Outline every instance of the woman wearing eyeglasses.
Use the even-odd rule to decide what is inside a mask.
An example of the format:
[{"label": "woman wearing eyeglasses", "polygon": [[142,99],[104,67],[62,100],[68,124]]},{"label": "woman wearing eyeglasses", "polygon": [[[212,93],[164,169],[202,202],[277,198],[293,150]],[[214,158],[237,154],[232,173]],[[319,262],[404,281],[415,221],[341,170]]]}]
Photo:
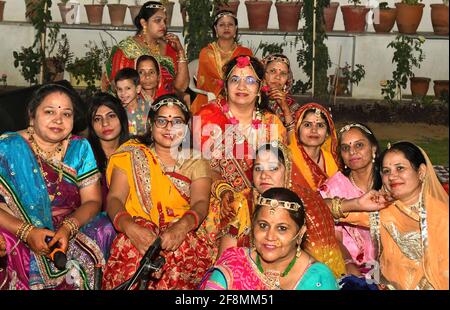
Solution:
[{"label": "woman wearing eyeglasses", "polygon": [[189,132],[188,123],[191,117],[186,104],[173,95],[166,95],[158,98],[153,104],[149,114],[150,125],[146,135],[125,143],[111,156],[107,170],[107,177],[110,187],[107,199],[107,212],[119,234],[112,244],[111,254],[104,272],[103,284],[105,289],[112,289],[130,278],[136,271],[142,256],[159,235],[162,240],[162,249],[166,262],[163,268],[161,277],[157,280],[149,282],[148,289],[193,289],[197,287],[203,275],[212,264],[215,253],[205,229],[204,220],[208,213],[210,187],[211,183],[210,168],[208,162],[195,156],[190,148],[181,146]]}]

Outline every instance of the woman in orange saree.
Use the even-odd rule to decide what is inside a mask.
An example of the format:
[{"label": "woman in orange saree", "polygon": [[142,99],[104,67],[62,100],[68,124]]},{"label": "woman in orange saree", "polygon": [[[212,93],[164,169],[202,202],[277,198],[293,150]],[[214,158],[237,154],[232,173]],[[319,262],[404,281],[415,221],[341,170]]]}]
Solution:
[{"label": "woman in orange saree", "polygon": [[[215,15],[212,29],[213,35],[216,41],[210,43],[200,51],[199,58],[199,64],[197,76],[197,86],[199,89],[214,93],[217,98],[223,88],[223,67],[229,60],[241,55],[245,55],[252,56],[253,54],[251,50],[236,43],[238,28],[238,21],[231,11],[222,10]],[[195,114],[204,105],[208,103],[206,95],[198,94],[191,107],[191,112]]]},{"label": "woman in orange saree", "polygon": [[[409,142],[398,142],[389,147],[381,155],[381,171],[383,186],[382,192],[372,191],[357,199],[347,200],[335,197],[331,203],[333,216],[343,221],[370,227],[373,238],[376,245],[379,262],[379,279],[374,278],[391,289],[414,290],[428,290],[432,289],[449,290],[449,203],[448,196],[439,181],[427,154],[419,147]],[[392,198],[391,202],[386,202],[388,197]],[[369,213],[356,211],[375,211]]]},{"label": "woman in orange saree", "polygon": [[161,236],[163,253],[166,261],[159,279],[149,282],[148,289],[195,289],[206,271],[212,264],[216,254],[210,237],[206,232],[204,220],[208,213],[209,197],[211,180],[209,163],[202,159],[195,159],[190,149],[179,149],[188,129],[189,113],[185,104],[171,94],[157,98],[149,116],[152,125],[147,134],[139,140],[132,140],[122,145],[116,153],[111,156],[107,171],[107,176],[110,188],[107,200],[107,211],[119,233],[112,246],[111,254],[104,272],[103,285],[104,289],[112,289],[130,278],[136,271],[142,256],[157,236]]},{"label": "woman in orange saree", "polygon": [[292,153],[292,157],[295,164],[299,169],[311,188],[316,191],[327,179],[335,174],[338,170],[337,137],[333,121],[331,116],[327,109],[316,103],[308,103],[300,108],[298,112],[299,118],[297,121],[295,134],[290,135],[290,142],[289,147]]}]

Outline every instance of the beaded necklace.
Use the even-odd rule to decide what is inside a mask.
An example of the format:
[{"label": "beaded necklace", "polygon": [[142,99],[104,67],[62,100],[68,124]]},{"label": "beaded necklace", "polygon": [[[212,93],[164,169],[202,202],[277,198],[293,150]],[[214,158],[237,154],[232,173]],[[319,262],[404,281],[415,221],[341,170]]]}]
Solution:
[{"label": "beaded necklace", "polygon": [[[297,255],[294,255],[294,257],[286,268],[280,275],[282,277],[283,277],[287,276],[290,271],[293,267],[297,259]],[[259,254],[257,254],[256,257],[256,263],[259,271],[264,274],[264,270],[262,266],[261,260]]]}]

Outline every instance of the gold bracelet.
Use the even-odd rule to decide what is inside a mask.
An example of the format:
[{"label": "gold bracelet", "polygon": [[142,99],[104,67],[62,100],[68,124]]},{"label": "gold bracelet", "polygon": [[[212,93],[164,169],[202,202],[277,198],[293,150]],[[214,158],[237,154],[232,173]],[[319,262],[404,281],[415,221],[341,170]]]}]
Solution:
[{"label": "gold bracelet", "polygon": [[25,243],[27,243],[27,238],[29,234],[34,227],[32,224],[25,222],[23,222],[21,226],[19,228],[16,233],[16,235],[18,238],[20,240]]},{"label": "gold bracelet", "polygon": [[77,219],[70,217],[72,218],[65,218],[62,223],[62,225],[66,225],[69,228],[70,232],[70,238],[71,240],[74,236],[75,237],[79,230],[79,225],[76,220]]},{"label": "gold bracelet", "polygon": [[344,199],[345,198],[334,197],[332,200],[332,206],[331,210],[332,214],[335,219],[344,218],[345,218],[348,216],[349,212],[344,213],[342,210],[342,206]]},{"label": "gold bracelet", "polygon": [[221,181],[219,181],[215,189],[216,198],[221,199],[221,195],[226,191],[230,191],[233,192],[233,187],[229,184],[225,182]]}]

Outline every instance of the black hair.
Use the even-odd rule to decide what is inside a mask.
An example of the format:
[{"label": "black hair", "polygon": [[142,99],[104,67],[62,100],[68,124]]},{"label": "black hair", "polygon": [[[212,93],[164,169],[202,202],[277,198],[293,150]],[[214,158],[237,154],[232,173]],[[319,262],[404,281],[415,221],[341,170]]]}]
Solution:
[{"label": "black hair", "polygon": [[93,122],[95,115],[99,108],[99,107],[103,105],[111,109],[117,116],[119,120],[121,127],[119,138],[119,145],[127,141],[129,137],[129,133],[127,113],[125,109],[122,105],[119,99],[107,93],[100,93],[91,98],[89,107],[88,112],[87,120],[88,126],[88,140],[92,147],[97,163],[98,168],[102,173],[106,170],[107,160],[106,155],[104,151],[101,146],[100,140],[95,131],[93,127]]},{"label": "black hair", "polygon": [[[227,64],[225,64],[223,68],[224,78],[225,76],[223,91],[226,92],[228,85],[228,81],[229,75],[237,63],[237,59],[240,57],[249,57],[252,66],[259,80],[258,83],[259,87],[261,87],[261,84],[264,78],[265,71],[264,66],[256,57],[244,55],[238,55],[230,60]],[[261,101],[258,106],[258,99],[256,103],[258,109],[262,111],[268,111],[268,97],[265,92],[259,91],[261,97]]]},{"label": "black hair", "polygon": [[149,8],[146,6],[151,5],[161,5],[161,2],[157,1],[146,1],[142,6],[139,12],[135,18],[133,22],[135,26],[137,29],[137,35],[143,28],[141,24],[139,20],[144,19],[146,21],[156,13],[159,9],[157,8]]},{"label": "black hair", "polygon": [[[330,125],[328,121],[328,119],[324,112],[321,110],[320,109],[320,114],[321,116],[324,120],[327,127],[327,133],[330,134],[331,134]],[[307,115],[308,114],[312,113],[315,114],[316,112],[316,108],[312,108],[307,110],[303,113],[303,120]]]},{"label": "black hair", "polygon": [[[145,135],[141,135],[134,137],[141,143],[150,146],[153,142],[151,130],[151,125],[154,121],[157,115],[159,110],[166,105],[162,105],[156,110],[150,109],[147,120],[147,127]],[[191,115],[189,109],[184,100],[180,98],[174,94],[166,94],[156,98],[152,105],[152,106],[156,106],[160,102],[166,99],[175,99],[181,102],[184,106],[186,110],[182,109],[177,105],[173,105],[178,107],[182,112],[185,119],[186,125],[190,121]]]},{"label": "black hair", "polygon": [[[376,147],[375,154],[374,162],[372,168],[372,173],[373,189],[378,190],[382,188],[382,182],[380,172],[380,149],[378,141],[370,128],[366,125],[362,123],[356,123],[367,128],[372,134],[370,134],[361,128],[357,126],[353,126],[349,129],[356,129],[361,132],[364,137],[367,138],[371,145]],[[338,150],[339,150],[338,154],[341,166],[343,169],[343,174],[348,177],[351,173],[351,169],[346,166],[342,158],[341,151],[340,152],[342,138],[343,134],[348,131],[339,134],[338,139]]]},{"label": "black hair", "polygon": [[73,110],[73,121],[74,127],[72,131],[75,131],[76,124],[81,123],[84,116],[82,109],[82,101],[80,97],[73,88],[65,86],[59,83],[48,83],[50,84],[45,84],[38,88],[33,94],[27,106],[27,125],[29,126],[31,118],[35,118],[37,109],[42,103],[47,96],[54,93],[62,93],[68,96],[72,104]]},{"label": "black hair", "polygon": [[[261,196],[265,198],[273,199],[295,203],[298,203],[301,207],[296,211],[291,210],[287,210],[292,220],[297,224],[300,229],[305,223],[305,218],[306,218],[304,205],[303,202],[296,193],[286,188],[272,188],[265,191]],[[252,220],[252,223],[255,223],[262,206],[260,205],[256,205]]]},{"label": "black hair", "polygon": [[216,20],[217,16],[218,16],[223,13],[231,13],[231,15],[225,15],[232,17],[235,23],[236,29],[236,34],[235,41],[238,36],[238,20],[231,11],[227,10],[220,10],[215,14],[214,19],[215,21],[212,26],[212,30],[213,38],[217,38],[217,34],[215,28],[217,25],[219,21],[222,17]]},{"label": "black hair", "polygon": [[380,172],[382,165],[383,161],[386,154],[393,152],[401,152],[410,163],[413,168],[418,171],[421,164],[426,164],[426,160],[420,149],[411,142],[403,141],[392,144],[390,148],[383,151],[380,156]]},{"label": "black hair", "polygon": [[261,146],[256,150],[254,162],[255,162],[258,155],[261,151],[269,151],[275,155],[278,159],[278,161],[284,165],[285,165],[285,157],[282,151],[278,146],[274,146],[270,143],[266,143]]},{"label": "black hair", "polygon": [[128,80],[131,80],[135,86],[138,86],[140,81],[140,77],[138,71],[132,68],[121,68],[123,69],[119,70],[115,76],[114,80],[117,85],[118,80],[119,81]]},{"label": "black hair", "polygon": [[138,68],[141,62],[145,61],[149,61],[153,62],[154,65],[156,69],[158,76],[160,75],[160,67],[158,62],[155,57],[154,57],[150,55],[141,55],[136,61],[136,70],[138,70]]}]

